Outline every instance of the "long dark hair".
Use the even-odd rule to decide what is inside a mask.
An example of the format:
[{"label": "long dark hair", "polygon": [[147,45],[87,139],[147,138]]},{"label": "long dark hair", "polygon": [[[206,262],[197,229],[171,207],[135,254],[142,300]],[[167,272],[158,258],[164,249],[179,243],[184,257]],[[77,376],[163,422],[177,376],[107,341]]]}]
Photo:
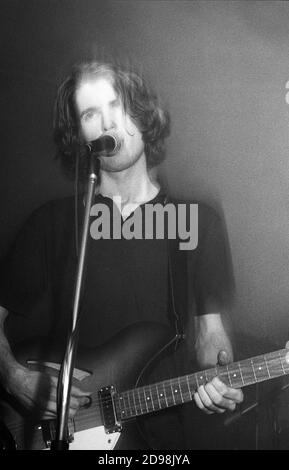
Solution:
[{"label": "long dark hair", "polygon": [[[112,82],[114,88],[121,100],[124,109],[135,123],[142,135],[145,146],[145,151],[148,167],[152,167],[160,163],[165,157],[164,139],[170,134],[170,121],[168,112],[163,109],[157,96],[147,85],[142,77],[134,71],[125,69],[115,64],[108,62],[89,61],[74,66],[71,75],[67,77],[59,87],[55,101],[54,114],[54,138],[57,148],[56,158],[60,159],[64,172],[68,177],[73,178],[75,174],[76,156],[85,150],[80,133],[79,119],[77,115],[75,104],[75,92],[81,81],[86,78],[92,78],[100,75],[108,77]],[[81,179],[86,173],[87,159],[80,158],[79,174]]]}]

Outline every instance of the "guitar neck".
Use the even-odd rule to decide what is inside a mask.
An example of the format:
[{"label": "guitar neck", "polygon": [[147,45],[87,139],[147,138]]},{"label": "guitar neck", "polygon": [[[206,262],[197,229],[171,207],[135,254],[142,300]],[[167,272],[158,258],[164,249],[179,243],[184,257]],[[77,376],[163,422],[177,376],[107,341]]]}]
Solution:
[{"label": "guitar neck", "polygon": [[239,388],[289,374],[289,349],[283,349],[264,355],[256,356],[239,362],[235,362],[225,366],[219,366],[191,374],[173,378],[149,385],[133,389],[117,394],[115,398],[115,403],[120,419],[124,420],[188,402],[193,399],[193,395],[199,386],[207,383],[217,376],[230,387]]}]

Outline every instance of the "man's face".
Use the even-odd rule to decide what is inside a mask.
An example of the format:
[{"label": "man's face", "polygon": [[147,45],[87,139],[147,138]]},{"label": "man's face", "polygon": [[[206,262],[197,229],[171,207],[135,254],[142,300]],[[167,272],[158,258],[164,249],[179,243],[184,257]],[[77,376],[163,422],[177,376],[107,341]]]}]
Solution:
[{"label": "man's face", "polygon": [[80,122],[80,127],[83,138],[87,142],[94,140],[101,136],[104,132],[111,131],[116,133],[121,143],[120,150],[112,157],[101,156],[101,169],[107,171],[121,171],[130,167],[142,157],[145,158],[144,151],[144,145],[142,135],[128,114],[124,112],[123,105],[120,99],[115,91],[109,78],[103,77],[97,78],[87,78],[80,83],[75,95],[76,107]]}]

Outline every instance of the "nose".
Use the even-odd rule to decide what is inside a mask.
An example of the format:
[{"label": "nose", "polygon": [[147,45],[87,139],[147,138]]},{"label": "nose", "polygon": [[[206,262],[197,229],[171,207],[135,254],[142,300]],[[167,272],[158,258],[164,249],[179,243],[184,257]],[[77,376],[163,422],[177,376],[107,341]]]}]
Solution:
[{"label": "nose", "polygon": [[114,116],[112,111],[108,109],[109,110],[103,110],[102,113],[102,128],[103,132],[107,131],[111,129],[115,128],[115,123]]}]

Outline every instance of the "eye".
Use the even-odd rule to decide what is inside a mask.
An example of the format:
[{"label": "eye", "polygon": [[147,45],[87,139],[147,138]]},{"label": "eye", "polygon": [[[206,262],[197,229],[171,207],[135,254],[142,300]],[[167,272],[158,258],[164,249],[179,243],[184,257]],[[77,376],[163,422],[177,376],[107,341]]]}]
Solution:
[{"label": "eye", "polygon": [[82,116],[83,121],[85,121],[85,122],[90,120],[91,119],[92,119],[95,114],[95,111],[89,111]]},{"label": "eye", "polygon": [[117,96],[117,98],[111,101],[110,103],[111,107],[116,108],[114,107],[119,107],[120,105],[120,100]]}]

